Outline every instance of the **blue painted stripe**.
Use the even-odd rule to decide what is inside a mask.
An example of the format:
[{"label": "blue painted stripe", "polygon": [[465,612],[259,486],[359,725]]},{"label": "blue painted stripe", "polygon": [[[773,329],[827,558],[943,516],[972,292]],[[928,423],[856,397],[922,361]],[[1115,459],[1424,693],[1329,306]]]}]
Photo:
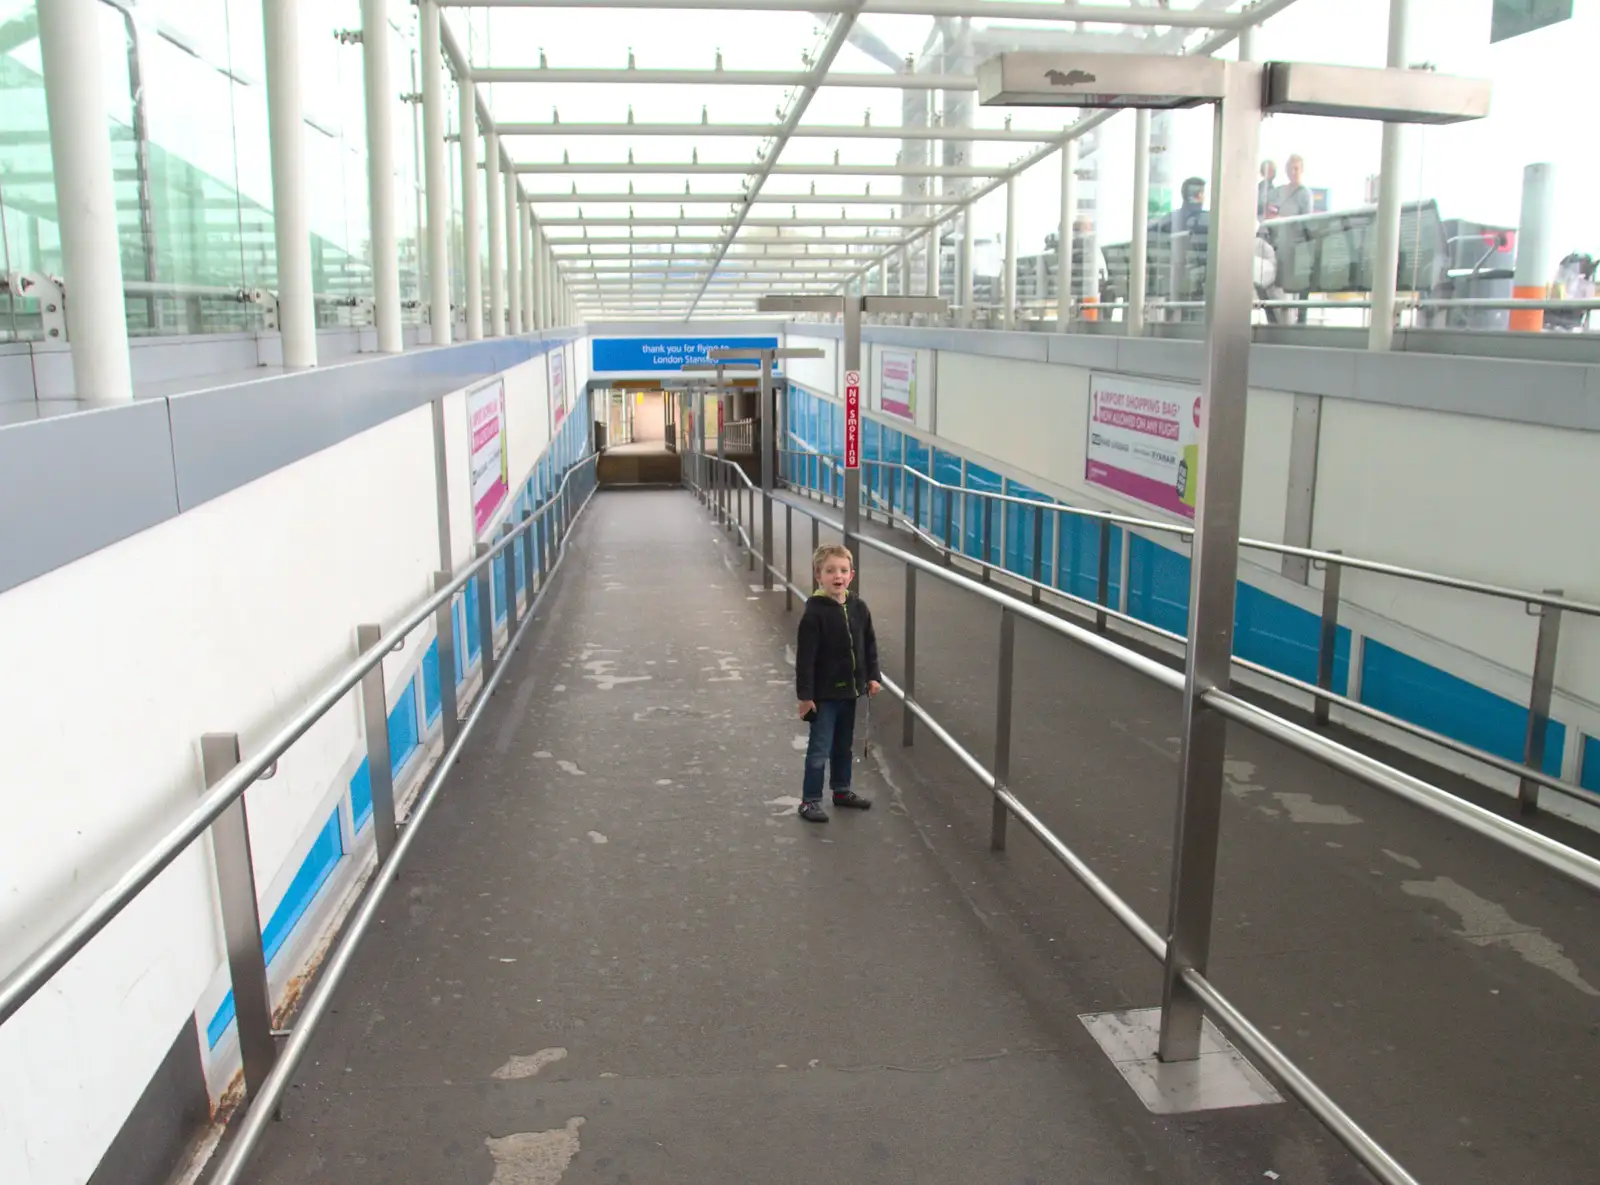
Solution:
[{"label": "blue painted stripe", "polygon": [[295,925],[306,912],[344,854],[338,810],[328,818],[286,893],[263,931],[263,943],[268,964],[275,958]]},{"label": "blue painted stripe", "polygon": [[459,598],[452,604],[451,619],[457,686],[460,687],[465,681],[468,663],[461,617],[461,602]]},{"label": "blue painted stripe", "polygon": [[414,678],[406,684],[389,716],[388,727],[392,777],[398,777],[400,771],[420,745],[417,704],[416,683]]},{"label": "blue painted stripe", "polygon": [[[1099,553],[1101,544],[1100,523],[1071,516],[1064,516],[1059,524],[1062,535],[1062,565],[1066,574],[1056,576],[1055,585],[1072,594],[1094,601],[1098,594]],[[1109,535],[1109,548],[1107,604],[1114,607],[1120,604],[1122,548],[1127,535],[1123,528],[1113,527]]]},{"label": "blue painted stripe", "polygon": [[[1362,682],[1362,702],[1513,761],[1522,761],[1528,723],[1526,707],[1369,638],[1364,647]],[[1542,769],[1553,776],[1560,773],[1566,733],[1566,726],[1553,720],[1547,732]]]},{"label": "blue painted stripe", "polygon": [[437,637],[430,643],[422,662],[425,720],[427,726],[431,728],[441,715],[442,710],[439,653]]},{"label": "blue painted stripe", "polygon": [[1600,738],[1585,736],[1581,764],[1580,783],[1584,788],[1600,793]]},{"label": "blue painted stripe", "polygon": [[[942,540],[948,538],[959,551],[960,542],[956,535],[959,524],[959,507],[957,499],[952,495],[947,499],[946,491],[937,491],[933,516],[936,537]],[[960,457],[941,448],[936,448],[932,450],[933,478],[939,483],[959,488],[962,484]],[[952,521],[946,522],[948,516]]]},{"label": "blue painted stripe", "polygon": [[364,756],[349,783],[349,792],[352,809],[353,828],[359,832],[370,818],[372,813],[372,794],[370,780],[370,769],[368,761]]},{"label": "blue painted stripe", "polygon": [[[935,515],[941,512],[940,507],[941,499],[936,496],[936,491],[924,483],[911,481],[909,495],[909,505],[924,530],[937,534]],[[919,473],[932,476],[933,451],[918,438],[906,436],[906,464]]]},{"label": "blue painted stripe", "polygon": [[[989,511],[990,516],[988,548],[985,556],[984,537],[985,505],[993,505],[992,501],[973,494],[965,495],[967,511],[964,547],[966,555],[995,566],[1000,566],[1001,527],[998,509]],[[1001,493],[1002,481],[1000,475],[968,459],[965,488],[990,493]]]},{"label": "blue painted stripe", "polygon": [[[308,910],[344,855],[339,815],[336,809],[321,829],[285,894],[264,929],[262,939],[266,960],[270,966],[296,925]],[[207,1025],[208,1046],[214,1049],[236,1016],[234,998],[231,989]]]},{"label": "blue painted stripe", "polygon": [[[420,747],[415,680],[405,686],[388,718],[388,728],[392,777],[397,777],[407,761]],[[372,811],[372,794],[368,761],[364,757],[348,784],[354,829],[359,832],[370,819]],[[436,651],[433,651],[435,672],[437,668]]]},{"label": "blue painted stripe", "polygon": [[[1308,683],[1316,684],[1321,632],[1320,616],[1241,582],[1237,585],[1234,651],[1238,657],[1256,662]],[[1334,648],[1333,692],[1347,694],[1352,631],[1340,626]]]},{"label": "blue painted stripe", "polygon": [[1187,634],[1190,562],[1188,557],[1159,546],[1140,536],[1131,536],[1128,613],[1140,620],[1181,635]]},{"label": "blue painted stripe", "polygon": [[[1049,583],[1054,554],[1055,516],[1052,512],[1007,503],[1005,507],[1005,568],[1014,573],[1032,579],[1034,568],[1034,530],[1036,520],[1041,519],[1042,545],[1040,551],[1040,579]],[[1015,480],[1006,480],[1006,493],[1012,496],[1050,503],[1055,501],[1047,495]]]},{"label": "blue painted stripe", "polygon": [[465,609],[466,653],[469,665],[478,659],[480,650],[478,596],[478,581],[475,577],[465,585],[463,600]]}]

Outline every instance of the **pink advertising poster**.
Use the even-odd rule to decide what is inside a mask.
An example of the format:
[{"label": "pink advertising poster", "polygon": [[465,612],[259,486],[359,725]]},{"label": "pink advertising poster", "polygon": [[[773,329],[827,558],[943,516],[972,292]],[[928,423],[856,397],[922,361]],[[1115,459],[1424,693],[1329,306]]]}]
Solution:
[{"label": "pink advertising poster", "polygon": [[1201,395],[1197,386],[1098,373],[1091,375],[1086,481],[1172,515],[1193,519],[1195,511]]},{"label": "pink advertising poster", "polygon": [[566,413],[566,388],[565,345],[554,348],[548,355],[548,369],[552,432],[562,421]]},{"label": "pink advertising poster", "polygon": [[496,380],[467,393],[467,402],[470,440],[470,470],[475,532],[480,537],[506,500],[509,488],[505,444],[505,405],[503,380]]},{"label": "pink advertising poster", "polygon": [[915,422],[916,406],[916,354],[911,351],[879,349],[879,406],[883,413],[897,416]]}]

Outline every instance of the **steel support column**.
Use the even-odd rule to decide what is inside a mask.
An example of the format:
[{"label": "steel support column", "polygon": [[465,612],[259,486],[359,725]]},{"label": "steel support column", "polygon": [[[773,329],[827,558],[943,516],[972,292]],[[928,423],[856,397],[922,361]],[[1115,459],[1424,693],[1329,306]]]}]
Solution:
[{"label": "steel support column", "polygon": [[[1381,352],[1390,350],[1393,344],[1401,240],[1401,211],[1404,183],[1402,171],[1410,128],[1404,123],[1386,123],[1383,128],[1376,232],[1373,240],[1371,311],[1368,349]],[[1392,68],[1406,68],[1408,54],[1409,0],[1390,0],[1387,65]]]},{"label": "steel support column", "polygon": [[460,153],[465,303],[465,334],[468,341],[482,340],[484,331],[483,288],[479,188],[479,141],[474,84],[467,80],[458,80],[460,95]]},{"label": "steel support column", "polygon": [[[66,293],[66,321],[73,365],[74,391],[79,399],[122,402],[133,398],[111,147],[104,86],[110,67],[101,51],[98,22],[104,9],[96,0],[46,0],[38,6],[37,21]],[[273,99],[285,88],[280,57],[276,84],[269,87]],[[278,137],[273,138],[274,179],[278,178]],[[266,6],[268,27],[274,26],[274,3]],[[294,364],[315,365],[314,335],[308,360]],[[272,127],[276,133],[281,117],[274,105]],[[276,46],[283,39],[269,31],[269,44]],[[293,9],[281,17],[293,28]],[[309,303],[309,278],[304,289]]]},{"label": "steel support column", "polygon": [[1238,560],[1253,286],[1257,152],[1262,112],[1262,69],[1250,63],[1229,63],[1225,69],[1224,96],[1215,119],[1209,322],[1201,401],[1199,465],[1180,760],[1180,801],[1177,813],[1159,1051],[1162,1061],[1190,1061],[1198,1057],[1204,1009],[1181,976],[1191,967],[1204,974],[1209,963],[1226,744],[1225,720],[1201,698],[1209,689],[1226,689],[1230,682]]},{"label": "steel support column", "polygon": [[1147,294],[1150,168],[1151,111],[1141,108],[1136,114],[1132,224],[1132,247],[1130,267],[1128,306],[1125,312],[1125,328],[1128,336],[1140,336],[1144,331]]},{"label": "steel support column", "polygon": [[489,128],[484,135],[485,155],[485,195],[487,208],[489,271],[489,320],[485,332],[487,337],[498,337],[506,335],[504,275],[504,255],[505,243],[503,221],[503,189],[500,178],[500,150],[498,133]]},{"label": "steel support column", "polygon": [[1061,202],[1057,248],[1057,332],[1066,332],[1071,328],[1073,304],[1072,295],[1073,247],[1078,199],[1077,173],[1079,160],[1079,144],[1075,138],[1063,145],[1061,160]]},{"label": "steel support column", "polygon": [[393,112],[396,100],[391,79],[387,0],[361,0],[368,189],[371,236],[371,261],[377,348],[380,353],[400,353],[403,348],[400,308],[394,151]]},{"label": "steel support column", "polygon": [[445,142],[444,79],[440,39],[438,0],[418,0],[420,31],[424,153],[424,182],[426,202],[426,249],[431,337],[432,345],[450,344],[453,332],[449,263],[450,195],[447,174],[447,150]]},{"label": "steel support column", "polygon": [[[273,198],[273,218],[276,253],[278,313],[284,367],[292,369],[314,367],[318,361],[311,257],[309,205],[304,154],[304,132],[300,59],[299,0],[263,0],[265,59]],[[73,68],[83,70],[81,61]]]}]

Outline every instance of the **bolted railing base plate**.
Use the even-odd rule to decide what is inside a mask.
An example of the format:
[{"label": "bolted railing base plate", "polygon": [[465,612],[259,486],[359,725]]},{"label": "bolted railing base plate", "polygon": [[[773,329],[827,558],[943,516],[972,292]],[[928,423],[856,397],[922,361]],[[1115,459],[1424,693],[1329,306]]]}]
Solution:
[{"label": "bolted railing base plate", "polygon": [[1160,1008],[1149,1008],[1081,1015],[1079,1019],[1151,1113],[1172,1114],[1282,1103],[1283,1099],[1267,1079],[1207,1020],[1203,1026],[1199,1058],[1192,1061],[1163,1063],[1157,1055],[1160,1025]]}]

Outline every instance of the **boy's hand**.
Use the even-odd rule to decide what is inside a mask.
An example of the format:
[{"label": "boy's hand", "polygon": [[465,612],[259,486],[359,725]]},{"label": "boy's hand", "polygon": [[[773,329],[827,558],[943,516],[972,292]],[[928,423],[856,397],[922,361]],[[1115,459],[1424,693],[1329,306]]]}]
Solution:
[{"label": "boy's hand", "polygon": [[817,709],[814,701],[806,700],[798,703],[798,715],[802,720]]},{"label": "boy's hand", "polygon": [[869,681],[867,687],[869,696],[875,696],[882,691],[882,687],[880,683],[876,681]]}]

